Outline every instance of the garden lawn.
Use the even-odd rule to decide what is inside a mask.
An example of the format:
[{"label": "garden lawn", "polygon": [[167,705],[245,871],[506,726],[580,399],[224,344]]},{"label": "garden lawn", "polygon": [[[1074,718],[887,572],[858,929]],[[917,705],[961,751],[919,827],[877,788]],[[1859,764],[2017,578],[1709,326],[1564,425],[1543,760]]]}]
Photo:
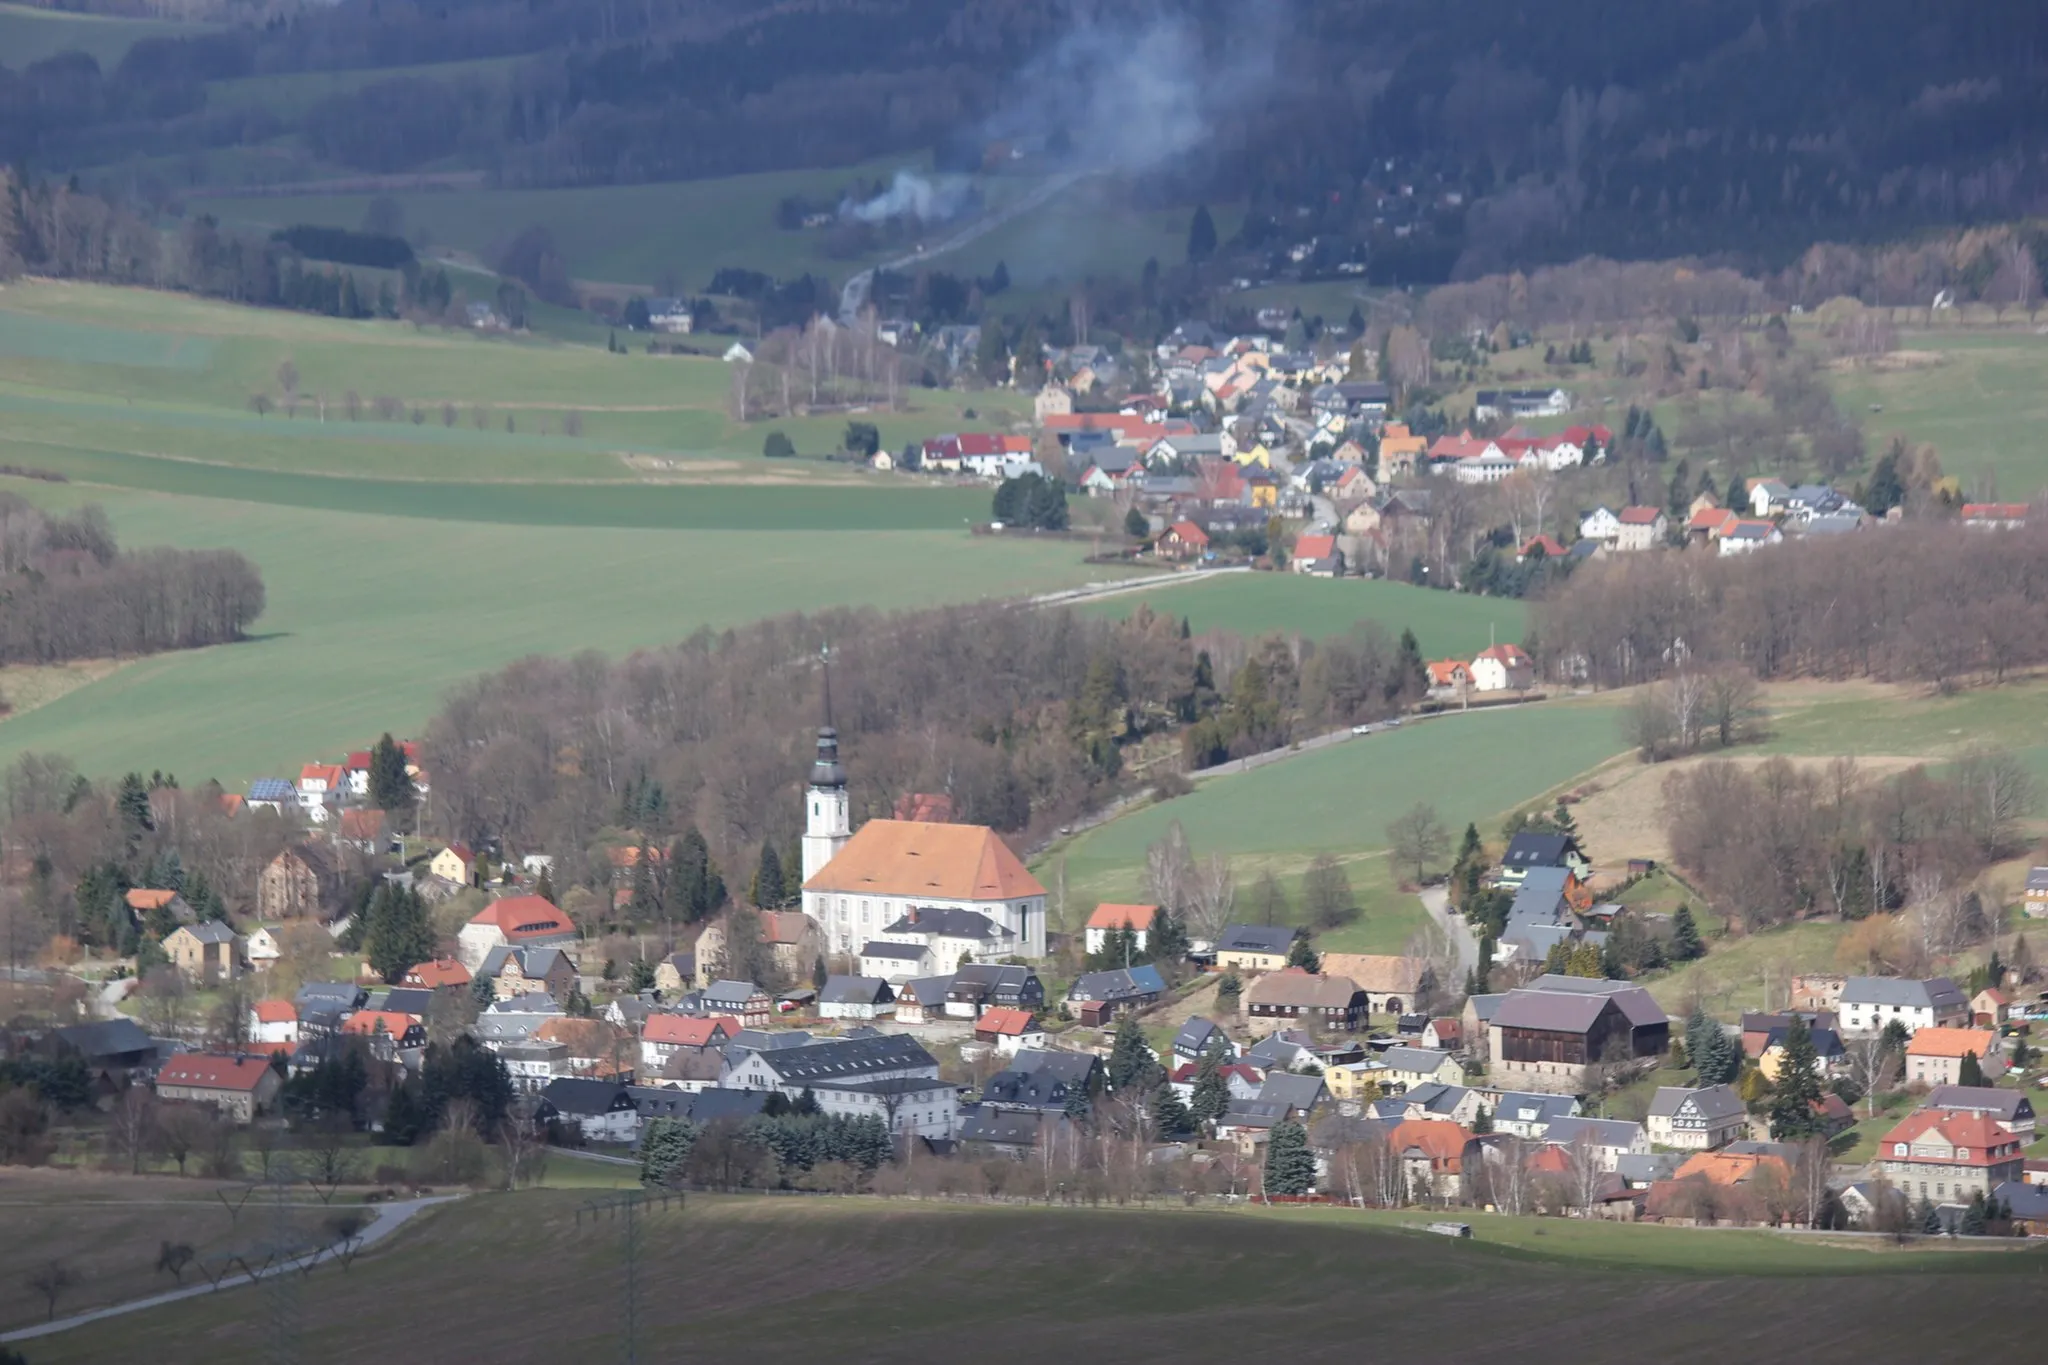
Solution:
[{"label": "garden lawn", "polygon": [[1858,689],[1838,701],[1822,697],[1780,710],[1771,718],[1771,735],[1757,751],[1805,756],[1866,755],[1924,758],[1935,761],[1957,758],[1977,748],[2018,755],[2039,781],[2048,781],[2048,679],[2031,678],[1939,696],[1911,688],[1870,694]]},{"label": "garden lawn", "polygon": [[1396,640],[1403,629],[1413,628],[1426,657],[1469,657],[1493,642],[1519,642],[1526,625],[1526,609],[1520,601],[1430,590],[1387,580],[1326,579],[1288,573],[1225,574],[1188,584],[1163,583],[1157,590],[1120,595],[1085,608],[1096,615],[1129,616],[1142,604],[1161,614],[1187,618],[1192,631],[1224,630],[1251,636],[1277,632],[1320,638],[1344,634],[1362,620],[1376,621]]},{"label": "garden lawn", "polygon": [[1716,937],[1719,921],[1703,914],[1700,919],[1708,950],[1706,955],[1682,966],[1642,978],[1642,982],[1669,1014],[1684,1015],[1694,998],[1703,999],[1715,1015],[1732,1020],[1740,1011],[1765,1009],[1767,980],[1771,1007],[1784,1009],[1791,976],[1799,972],[1837,969],[1836,948],[1852,927],[1842,923],[1800,923],[1737,937]]},{"label": "garden lawn", "polygon": [[[1066,863],[1068,920],[1078,924],[1098,901],[1139,901],[1145,849],[1179,821],[1197,858],[1220,852],[1234,861],[1240,917],[1255,913],[1248,895],[1261,870],[1283,876],[1293,911],[1300,912],[1299,873],[1320,853],[1341,859],[1366,910],[1365,919],[1320,940],[1333,949],[1393,951],[1421,921],[1419,903],[1395,890],[1395,880],[1412,874],[1386,865],[1386,825],[1419,801],[1433,804],[1455,838],[1468,821],[1491,829],[1505,813],[1529,803],[1612,755],[1619,743],[1613,707],[1604,701],[1572,701],[1445,716],[1342,742],[1246,772],[1205,779],[1190,795],[1135,810],[1054,848],[1037,862],[1037,874],[1051,886],[1060,861]],[[1390,924],[1388,933],[1374,928],[1376,919]]]},{"label": "garden lawn", "polygon": [[[58,506],[101,497],[125,546],[233,547],[247,555],[264,575],[269,605],[249,643],[151,656],[0,723],[0,752],[61,751],[93,775],[162,768],[190,783],[212,775],[232,785],[365,745],[383,731],[416,734],[452,686],[524,655],[627,650],[678,641],[700,627],[727,627],[782,613],[842,604],[896,608],[1017,595],[1079,584],[1097,577],[1070,543],[967,536],[957,529],[822,530],[829,520],[803,512],[802,490],[704,488],[693,527],[725,521],[727,529],[657,530],[360,515],[213,499],[118,493],[9,480],[3,486]],[[789,520],[773,520],[776,497],[799,503]],[[548,490],[511,488],[501,494],[543,499]],[[489,507],[501,490],[478,489],[475,497]]]}]

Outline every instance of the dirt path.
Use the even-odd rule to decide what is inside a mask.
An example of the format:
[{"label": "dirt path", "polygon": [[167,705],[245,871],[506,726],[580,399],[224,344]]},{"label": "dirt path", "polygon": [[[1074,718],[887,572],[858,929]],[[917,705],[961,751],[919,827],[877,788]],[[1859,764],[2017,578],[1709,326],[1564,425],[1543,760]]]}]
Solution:
[{"label": "dirt path", "polygon": [[[98,1321],[244,1285],[287,1272],[304,1272],[326,1261],[339,1259],[342,1252],[333,1246],[254,1272],[235,1273],[216,1284],[201,1283],[0,1334],[0,1342],[15,1342],[48,1336]],[[423,1209],[464,1197],[452,1195],[398,1201],[377,1207],[375,1219],[359,1234],[356,1252],[366,1250],[390,1236]]]}]

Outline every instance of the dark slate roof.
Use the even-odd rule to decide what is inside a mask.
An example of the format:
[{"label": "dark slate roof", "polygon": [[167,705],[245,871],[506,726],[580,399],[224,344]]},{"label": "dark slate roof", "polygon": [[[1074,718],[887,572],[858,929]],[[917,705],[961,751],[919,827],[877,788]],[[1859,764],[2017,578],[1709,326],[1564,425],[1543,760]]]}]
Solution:
[{"label": "dark slate roof", "polygon": [[1046,1073],[1071,1082],[1086,1081],[1099,1066],[1101,1061],[1094,1054],[1055,1049],[1022,1049],[1012,1057],[1010,1070],[1021,1073]]},{"label": "dark slate roof", "polygon": [[771,1092],[739,1089],[713,1088],[699,1092],[692,1098],[689,1110],[690,1120],[701,1124],[726,1119],[742,1122],[763,1111]]},{"label": "dark slate roof", "polygon": [[975,1105],[966,1108],[962,1113],[956,1140],[962,1143],[982,1143],[1011,1147],[1029,1147],[1036,1143],[1041,1133],[1058,1134],[1068,1123],[1063,1114]]},{"label": "dark slate roof", "polygon": [[916,921],[912,922],[908,915],[900,917],[881,932],[887,933],[915,934],[984,940],[1002,936],[1002,931],[987,916],[975,911],[946,907],[915,906]]},{"label": "dark slate roof", "polygon": [[542,1092],[542,1097],[560,1113],[578,1115],[604,1114],[621,1107],[620,1101],[633,1102],[625,1086],[617,1082],[575,1077],[557,1077],[549,1082]]},{"label": "dark slate roof", "polygon": [[1547,1141],[1569,1144],[1583,1134],[1591,1146],[1626,1147],[1632,1145],[1642,1133],[1641,1125],[1622,1120],[1564,1116],[1554,1119],[1549,1123],[1544,1136]]},{"label": "dark slate roof", "polygon": [[1235,924],[1226,927],[1216,944],[1218,951],[1237,951],[1286,954],[1289,950],[1297,934],[1293,927]]},{"label": "dark slate roof", "polygon": [[1291,1109],[1307,1111],[1328,1095],[1321,1076],[1307,1076],[1286,1072],[1274,1072],[1267,1075],[1257,1096],[1258,1101],[1284,1105]]},{"label": "dark slate roof", "polygon": [[2025,888],[2030,891],[2048,891],[2048,866],[2035,866],[2030,868]]},{"label": "dark slate roof", "polygon": [[634,1102],[642,1120],[661,1118],[686,1119],[690,1117],[691,1102],[695,1097],[691,1092],[676,1088],[635,1085],[626,1088]]},{"label": "dark slate roof", "polygon": [[1540,996],[1552,1002],[1591,1001],[1592,1008],[1582,1014],[1588,1026],[1597,1015],[1600,999],[1612,998],[1635,1028],[1668,1024],[1669,1018],[1645,989],[1623,982],[1545,974],[1534,979],[1518,990],[1511,992],[1496,1012],[1494,1023],[1525,1027],[1552,1027],[1547,1025],[1524,1023],[1520,1017],[1509,1017],[1511,1011],[1521,1016],[1533,1011],[1559,1018],[1573,1017],[1577,1012],[1557,1006],[1538,1006],[1533,999]]},{"label": "dark slate roof", "polygon": [[1114,1001],[1163,994],[1166,988],[1163,978],[1155,966],[1145,965],[1131,968],[1087,973],[1076,979],[1067,996],[1070,1001],[1089,1002]]},{"label": "dark slate roof", "polygon": [[2036,1115],[2028,1097],[2023,1092],[1992,1087],[1968,1087],[1956,1085],[1942,1085],[1932,1089],[1920,1107],[1929,1110],[1965,1110],[1989,1114],[2007,1122],[2029,1119]]},{"label": "dark slate roof", "polygon": [[954,979],[952,976],[936,976],[908,981],[898,991],[898,1000],[913,999],[922,1006],[929,1007],[943,1004]]},{"label": "dark slate roof", "polygon": [[1999,1201],[2009,1207],[2014,1218],[2036,1221],[2048,1220],[2048,1186],[2038,1186],[2019,1181],[2008,1181],[1999,1185],[1994,1192]]},{"label": "dark slate roof", "polygon": [[393,988],[384,995],[382,1003],[376,1008],[391,1011],[422,1016],[426,1015],[432,1007],[434,990],[422,988]]},{"label": "dark slate roof", "polygon": [[219,921],[203,921],[198,923],[182,926],[182,931],[190,934],[203,944],[232,944],[237,937],[231,927]]},{"label": "dark slate roof", "polygon": [[739,1009],[744,1007],[748,1001],[763,993],[755,983],[726,980],[720,980],[713,983],[700,993],[706,1009],[716,1012],[722,1009]]},{"label": "dark slate roof", "polygon": [[1652,1116],[1673,1117],[1688,1098],[1693,1099],[1695,1111],[1705,1120],[1731,1118],[1744,1112],[1745,1106],[1736,1091],[1728,1084],[1694,1089],[1683,1087],[1658,1087],[1647,1112]]},{"label": "dark slate roof", "polygon": [[762,1054],[769,1067],[786,1083],[856,1080],[876,1072],[914,1067],[936,1068],[937,1062],[918,1041],[903,1035],[877,1035],[870,1037],[817,1042],[801,1047],[780,1049]]},{"label": "dark slate roof", "polygon": [[860,956],[901,960],[914,962],[926,956],[930,949],[924,945],[875,940],[868,943],[861,949]]},{"label": "dark slate roof", "polygon": [[1185,1056],[1199,1059],[1218,1040],[1228,1043],[1227,1035],[1213,1021],[1199,1016],[1193,1016],[1186,1021],[1173,1041],[1173,1050]]},{"label": "dark slate roof", "polygon": [[[1809,1032],[1818,1057],[1822,1059],[1839,1058],[1846,1055],[1846,1049],[1837,1031],[1830,1028],[1811,1028]],[[1765,1041],[1766,1049],[1781,1045],[1789,1029],[1781,1026],[1770,1030]]]},{"label": "dark slate roof", "polygon": [[1477,1020],[1482,1023],[1490,1023],[1499,1004],[1505,997],[1505,992],[1472,996],[1468,998],[1468,1003],[1473,1007]]},{"label": "dark slate roof", "polygon": [[1452,1058],[1448,1051],[1406,1046],[1397,1046],[1386,1049],[1380,1059],[1391,1069],[1409,1072],[1430,1073],[1441,1067],[1445,1061]]},{"label": "dark slate roof", "polygon": [[820,1004],[841,1004],[876,1005],[892,1002],[895,997],[887,982],[881,979],[853,976],[830,976],[819,996]]},{"label": "dark slate roof", "polygon": [[151,1052],[155,1049],[155,1042],[134,1020],[125,1017],[97,1022],[70,1026],[55,1030],[55,1036],[84,1057],[97,1058]]},{"label": "dark slate roof", "polygon": [[364,997],[364,992],[354,984],[335,982],[310,982],[301,986],[295,998],[295,1002],[302,1012],[310,1005],[317,1007],[323,1004],[331,1008],[352,1009],[357,1008]]},{"label": "dark slate roof", "polygon": [[1567,850],[1576,850],[1576,842],[1568,835],[1523,832],[1513,836],[1502,858],[1502,867],[1512,869],[1526,869],[1540,867],[1565,867]]},{"label": "dark slate roof", "polygon": [[1576,1101],[1572,1096],[1543,1094],[1527,1092],[1503,1092],[1491,1111],[1496,1120],[1521,1124],[1541,1124],[1546,1126],[1557,1119],[1569,1116]]},{"label": "dark slate roof", "polygon": [[1436,1082],[1428,1082],[1409,1089],[1400,1098],[1409,1106],[1419,1106],[1433,1115],[1448,1116],[1454,1113],[1470,1092],[1467,1087]]},{"label": "dark slate roof", "polygon": [[1678,1153],[1620,1153],[1616,1159],[1616,1173],[1630,1186],[1646,1186],[1660,1180],[1670,1179],[1683,1159]]}]

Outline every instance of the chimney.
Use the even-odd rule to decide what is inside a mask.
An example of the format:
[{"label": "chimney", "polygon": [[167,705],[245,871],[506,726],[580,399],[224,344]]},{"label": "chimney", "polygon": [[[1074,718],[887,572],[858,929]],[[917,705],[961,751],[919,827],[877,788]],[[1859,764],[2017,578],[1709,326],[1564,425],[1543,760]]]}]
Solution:
[{"label": "chimney", "polygon": [[919,911],[917,907],[913,906],[908,909],[907,916],[908,923],[914,924],[918,923],[919,917]]}]

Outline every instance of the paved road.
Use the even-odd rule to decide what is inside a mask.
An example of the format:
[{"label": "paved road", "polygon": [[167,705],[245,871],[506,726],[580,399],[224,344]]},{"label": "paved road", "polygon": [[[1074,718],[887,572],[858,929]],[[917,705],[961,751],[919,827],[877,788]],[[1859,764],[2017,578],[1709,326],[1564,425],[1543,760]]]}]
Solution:
[{"label": "paved road", "polygon": [[1447,887],[1433,886],[1420,891],[1419,898],[1432,920],[1447,937],[1456,954],[1459,981],[1440,984],[1447,990],[1463,990],[1463,979],[1469,975],[1476,964],[1478,955],[1477,937],[1472,927],[1449,904]]},{"label": "paved road", "polygon": [[[0,1334],[0,1343],[27,1340],[56,1334],[87,1324],[247,1284],[278,1274],[302,1271],[339,1257],[338,1249],[329,1247],[260,1272],[238,1273],[222,1280],[218,1286],[205,1282]],[[366,1249],[385,1239],[424,1208],[453,1201],[463,1196],[455,1195],[413,1199],[375,1206],[375,1217],[359,1236],[359,1249]]]}]

